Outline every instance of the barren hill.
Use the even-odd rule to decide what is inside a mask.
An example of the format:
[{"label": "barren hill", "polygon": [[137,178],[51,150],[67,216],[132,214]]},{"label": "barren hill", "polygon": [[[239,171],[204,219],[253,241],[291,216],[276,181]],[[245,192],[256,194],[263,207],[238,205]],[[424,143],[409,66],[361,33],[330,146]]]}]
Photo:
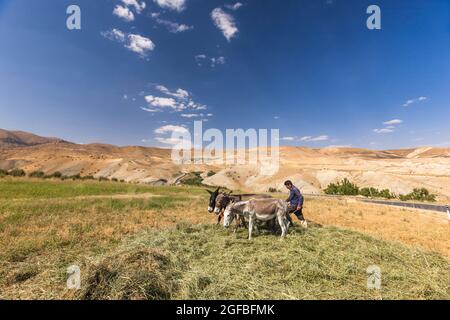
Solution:
[{"label": "barren hill", "polygon": [[[48,174],[58,171],[65,175],[76,175],[102,177],[122,179],[126,181],[152,184],[157,183],[174,183],[183,172],[204,171],[204,183],[255,192],[266,192],[270,187],[283,191],[283,182],[289,178],[306,193],[319,193],[331,183],[347,178],[362,187],[387,188],[396,193],[410,193],[413,188],[424,187],[446,199],[450,199],[450,148],[423,148],[378,151],[352,148],[334,148],[314,149],[302,147],[280,147],[280,170],[273,176],[260,176],[257,166],[228,166],[220,164],[208,165],[176,165],[171,160],[171,150],[165,149],[138,147],[120,147],[104,144],[92,144],[84,145],[68,143],[57,138],[43,138],[30,134],[0,130],[0,169],[21,168],[28,172],[43,171]],[[206,177],[208,171],[214,171],[214,175]]]},{"label": "barren hill", "polygon": [[0,148],[4,148],[19,147],[39,145],[43,144],[64,142],[66,141],[56,138],[50,138],[38,136],[33,134],[21,131],[9,131],[0,129]]}]

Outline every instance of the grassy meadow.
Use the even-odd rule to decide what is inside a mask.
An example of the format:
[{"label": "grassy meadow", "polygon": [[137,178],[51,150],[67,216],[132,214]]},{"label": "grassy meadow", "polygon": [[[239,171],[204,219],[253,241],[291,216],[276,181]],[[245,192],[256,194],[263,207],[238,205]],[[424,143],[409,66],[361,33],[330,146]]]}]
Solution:
[{"label": "grassy meadow", "polygon": [[[305,217],[311,221],[311,227],[306,230],[296,227],[285,240],[280,241],[278,235],[262,229],[250,243],[245,229],[233,234],[219,226],[215,226],[216,216],[206,213],[208,194],[201,187],[155,187],[114,182],[38,180],[8,177],[0,180],[0,299],[315,299],[450,299],[449,275],[450,271],[448,225],[437,217],[406,210],[334,200],[306,199]],[[74,264],[80,266],[82,278],[82,289],[75,292],[66,289],[67,267]],[[382,269],[382,290],[368,290],[366,267],[376,265]]]}]

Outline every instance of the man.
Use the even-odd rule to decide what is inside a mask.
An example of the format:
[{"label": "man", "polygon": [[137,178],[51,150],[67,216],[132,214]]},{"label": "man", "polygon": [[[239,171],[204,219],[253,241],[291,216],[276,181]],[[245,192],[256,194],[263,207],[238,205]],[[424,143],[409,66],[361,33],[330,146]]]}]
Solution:
[{"label": "man", "polygon": [[291,224],[293,224],[292,220],[290,216],[291,213],[294,213],[300,221],[301,225],[305,228],[307,228],[307,223],[303,215],[302,210],[303,210],[304,198],[299,189],[293,185],[293,183],[289,180],[284,183],[285,187],[290,191],[289,198],[285,201],[289,202],[289,210],[288,219]]}]

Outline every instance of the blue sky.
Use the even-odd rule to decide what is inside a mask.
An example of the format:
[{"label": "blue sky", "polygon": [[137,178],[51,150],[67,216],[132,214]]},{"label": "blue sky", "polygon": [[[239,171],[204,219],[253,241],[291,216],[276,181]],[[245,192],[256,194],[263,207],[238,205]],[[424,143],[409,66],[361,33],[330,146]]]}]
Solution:
[{"label": "blue sky", "polygon": [[[335,145],[385,149],[425,145],[450,146],[450,2],[446,0],[375,1],[355,0],[244,0],[240,1],[196,0],[98,0],[54,1],[0,0],[0,128],[22,130],[82,143],[101,142],[122,145],[167,146],[168,133],[180,127],[191,128],[194,119],[204,119],[204,128],[279,128],[283,145],[301,145],[316,147]],[[82,30],[69,31],[66,27],[66,8],[71,4],[80,5],[82,15]],[[372,4],[379,5],[382,15],[382,30],[368,30],[366,8]]]}]

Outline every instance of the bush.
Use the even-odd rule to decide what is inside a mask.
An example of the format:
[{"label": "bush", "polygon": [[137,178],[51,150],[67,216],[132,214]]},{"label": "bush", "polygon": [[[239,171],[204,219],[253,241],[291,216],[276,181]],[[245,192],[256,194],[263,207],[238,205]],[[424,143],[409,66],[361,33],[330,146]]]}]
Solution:
[{"label": "bush", "polygon": [[273,193],[277,193],[280,191],[275,188],[271,187],[268,189],[268,192]]},{"label": "bush", "polygon": [[323,191],[327,194],[332,195],[358,195],[359,193],[359,187],[355,184],[352,183],[346,178],[341,181],[335,184],[336,183],[332,183]]},{"label": "bush", "polygon": [[31,178],[44,178],[45,176],[44,172],[40,171],[34,171],[30,173],[29,176]]},{"label": "bush", "polygon": [[396,198],[395,194],[391,193],[391,191],[387,189],[384,189],[380,191],[378,189],[371,187],[369,188],[363,188],[359,190],[359,195],[367,197],[375,198],[379,198],[392,199]]},{"label": "bush", "polygon": [[56,171],[56,172],[53,173],[53,174],[45,176],[45,178],[51,178],[49,179],[54,178],[61,179],[63,176],[61,172]]},{"label": "bush", "polygon": [[0,177],[3,177],[8,175],[8,171],[1,169],[0,170]]},{"label": "bush", "polygon": [[215,175],[217,173],[213,171],[209,171],[207,174],[207,177],[210,177]]},{"label": "bush", "polygon": [[425,188],[415,188],[412,192],[406,195],[400,195],[399,197],[401,201],[411,201],[409,200],[416,201],[422,201],[435,202],[436,200],[436,195],[432,194]]},{"label": "bush", "polygon": [[11,176],[16,177],[22,177],[26,176],[26,174],[24,170],[20,169],[14,169],[9,172],[10,177]]},{"label": "bush", "polygon": [[89,176],[85,176],[80,179],[84,180],[95,180],[95,177],[91,175],[87,175]]},{"label": "bush", "polygon": [[188,178],[182,180],[182,183],[186,185],[198,186],[202,186],[203,184],[203,180],[201,177],[201,172],[191,172]]},{"label": "bush", "polygon": [[118,179],[116,178],[112,178],[111,181],[116,182],[118,182]]},{"label": "bush", "polygon": [[102,176],[97,179],[101,182],[104,181],[109,181],[109,179],[105,177]]}]

